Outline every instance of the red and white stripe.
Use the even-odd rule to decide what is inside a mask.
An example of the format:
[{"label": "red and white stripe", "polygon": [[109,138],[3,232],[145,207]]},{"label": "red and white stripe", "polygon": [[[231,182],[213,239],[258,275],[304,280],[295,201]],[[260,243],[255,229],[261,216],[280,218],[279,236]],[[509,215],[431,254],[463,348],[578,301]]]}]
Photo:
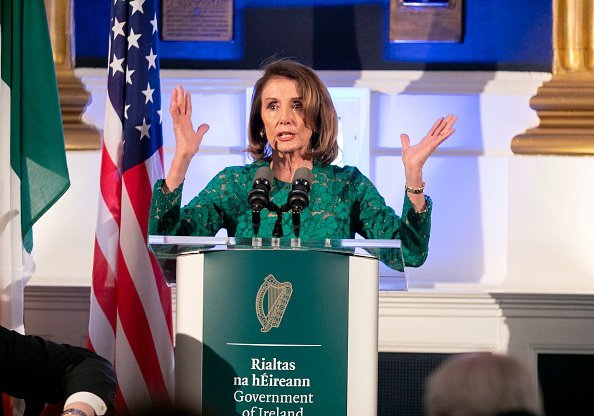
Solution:
[{"label": "red and white stripe", "polygon": [[91,300],[91,314],[89,328],[89,346],[112,362],[116,371],[118,386],[116,405],[118,414],[127,414],[132,409],[162,402],[169,403],[173,400],[173,386],[174,374],[171,306],[171,293],[153,256],[147,248],[146,239],[153,181],[163,176],[162,150],[157,151],[146,162],[128,170],[122,174],[122,126],[109,100],[107,101],[100,181],[100,197],[96,233]]}]

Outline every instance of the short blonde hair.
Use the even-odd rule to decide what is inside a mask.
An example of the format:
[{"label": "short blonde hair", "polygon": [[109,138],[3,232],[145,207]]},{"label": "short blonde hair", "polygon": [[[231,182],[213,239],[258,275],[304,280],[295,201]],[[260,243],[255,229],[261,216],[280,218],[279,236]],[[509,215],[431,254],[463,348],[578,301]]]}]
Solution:
[{"label": "short blonde hair", "polygon": [[487,353],[471,353],[457,355],[449,359],[430,375],[426,386],[425,401],[427,416],[494,416],[503,412],[520,411],[530,412],[536,416],[542,415],[543,411],[538,384],[535,377],[523,363],[509,356]]},{"label": "short blonde hair", "polygon": [[317,160],[324,164],[330,164],[338,155],[338,145],[337,141],[338,127],[338,117],[329,93],[325,85],[312,69],[298,62],[288,59],[278,59],[265,65],[263,76],[257,81],[253,90],[248,132],[249,145],[248,150],[255,161],[271,155],[271,150],[266,137],[262,137],[261,133],[264,129],[261,113],[262,99],[262,90],[271,79],[280,77],[294,80],[298,83],[299,91],[303,98],[303,113],[306,126],[313,131],[308,150],[313,160]]}]

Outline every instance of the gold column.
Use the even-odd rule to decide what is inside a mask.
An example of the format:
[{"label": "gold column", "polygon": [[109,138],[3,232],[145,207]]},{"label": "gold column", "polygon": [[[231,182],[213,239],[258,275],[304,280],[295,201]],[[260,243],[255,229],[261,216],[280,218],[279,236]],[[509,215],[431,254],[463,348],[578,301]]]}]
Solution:
[{"label": "gold column", "polygon": [[90,96],[84,87],[83,83],[75,76],[72,51],[73,37],[72,0],[44,0],[46,8],[54,61],[56,71],[64,129],[66,150],[81,150],[98,149],[100,145],[100,134],[94,127],[86,124],[81,119],[83,111],[90,101]]},{"label": "gold column", "polygon": [[530,101],[530,107],[536,111],[540,119],[540,125],[512,139],[511,148],[514,153],[523,154],[594,155],[594,0],[553,0],[553,51],[554,57],[552,79],[541,86],[534,97]]}]

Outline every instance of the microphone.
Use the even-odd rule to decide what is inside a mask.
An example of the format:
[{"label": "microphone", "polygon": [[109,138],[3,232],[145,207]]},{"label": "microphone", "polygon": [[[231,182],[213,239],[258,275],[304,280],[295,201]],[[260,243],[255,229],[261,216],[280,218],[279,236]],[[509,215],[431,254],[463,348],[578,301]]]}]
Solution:
[{"label": "microphone", "polygon": [[260,212],[262,209],[267,207],[270,201],[270,195],[271,185],[274,177],[273,173],[269,167],[263,166],[257,170],[254,179],[252,189],[248,194],[248,202],[252,210],[252,225],[255,237],[258,235],[260,224]]},{"label": "microphone", "polygon": [[300,213],[309,205],[310,199],[309,191],[310,191],[313,175],[311,170],[305,167],[302,167],[296,170],[292,182],[292,188],[288,197],[288,204],[292,212],[293,227],[296,238],[299,238],[300,228]]}]

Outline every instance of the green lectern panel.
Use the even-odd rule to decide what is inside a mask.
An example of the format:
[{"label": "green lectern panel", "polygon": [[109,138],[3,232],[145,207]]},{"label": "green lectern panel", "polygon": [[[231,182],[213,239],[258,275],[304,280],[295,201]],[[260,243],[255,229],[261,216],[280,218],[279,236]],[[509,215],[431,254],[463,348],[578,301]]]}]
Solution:
[{"label": "green lectern panel", "polygon": [[348,256],[311,251],[237,250],[221,252],[210,252],[205,254],[203,341],[203,410],[206,415],[293,416],[321,416],[346,414],[348,337]]}]

